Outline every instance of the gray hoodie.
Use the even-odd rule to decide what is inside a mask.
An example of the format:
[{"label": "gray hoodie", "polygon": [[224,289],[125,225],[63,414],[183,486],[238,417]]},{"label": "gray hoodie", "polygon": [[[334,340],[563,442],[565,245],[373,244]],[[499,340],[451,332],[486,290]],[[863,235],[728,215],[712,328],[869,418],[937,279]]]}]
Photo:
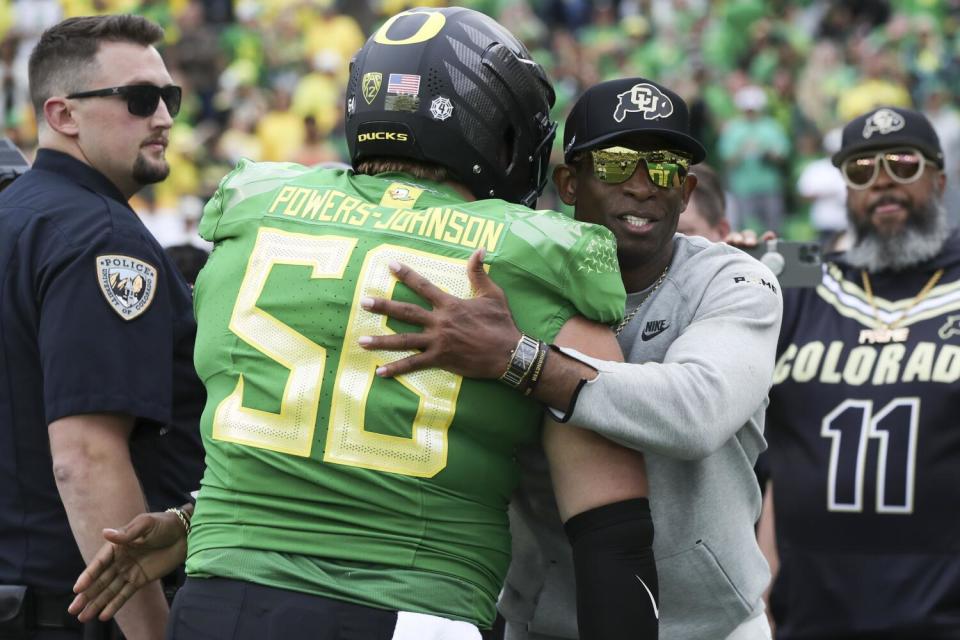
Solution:
[{"label": "gray hoodie", "polygon": [[[581,356],[601,373],[583,388],[570,421],[645,453],[660,586],[660,638],[719,640],[762,609],[762,596],[771,575],[755,539],[754,526],[760,514],[761,497],[752,466],[766,445],[763,436],[764,412],[773,372],[783,305],[779,285],[769,269],[737,249],[700,238],[677,235],[674,239],[674,254],[668,276],[618,338],[628,363],[610,363]],[[577,638],[572,560],[556,508],[542,451],[532,449],[520,453],[524,474],[510,511],[515,555],[499,605],[511,628],[550,637]],[[645,292],[628,295],[627,312],[632,310]]]}]

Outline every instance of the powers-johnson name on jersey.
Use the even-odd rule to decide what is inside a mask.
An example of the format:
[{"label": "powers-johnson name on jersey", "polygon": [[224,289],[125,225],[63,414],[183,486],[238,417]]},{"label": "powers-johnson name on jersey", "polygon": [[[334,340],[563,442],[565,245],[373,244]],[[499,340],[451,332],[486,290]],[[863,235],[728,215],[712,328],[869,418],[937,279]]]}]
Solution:
[{"label": "powers-johnson name on jersey", "polygon": [[520,328],[549,341],[574,313],[607,323],[622,318],[625,300],[612,235],[603,228],[580,224],[555,212],[533,210],[499,200],[467,202],[452,189],[396,173],[374,177],[288,164],[242,164],[225,179],[205,210],[200,232],[216,246],[195,287],[195,306],[199,325],[195,363],[209,395],[201,424],[208,463],[189,541],[188,574],[239,579],[389,609],[428,613],[490,626],[510,555],[506,505],[517,481],[514,449],[538,436],[542,407],[494,381],[473,381],[436,369],[385,379],[375,376],[377,366],[406,354],[366,351],[358,346],[360,336],[387,334],[402,326],[362,309],[360,299],[367,296],[417,301],[391,274],[389,263],[402,261],[458,297],[472,296],[465,266],[474,248],[483,247],[491,278],[505,288]]}]

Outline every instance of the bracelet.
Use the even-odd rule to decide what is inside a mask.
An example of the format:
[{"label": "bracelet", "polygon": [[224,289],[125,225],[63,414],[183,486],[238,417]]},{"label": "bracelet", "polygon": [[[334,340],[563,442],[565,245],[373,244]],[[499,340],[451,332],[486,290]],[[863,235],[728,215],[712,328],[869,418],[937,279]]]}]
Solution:
[{"label": "bracelet", "polygon": [[[582,390],[590,380],[586,378],[581,378],[578,383],[571,396],[567,408],[562,412],[556,408],[548,405],[547,412],[551,415],[552,419],[559,423],[565,423],[570,420],[574,412],[580,394]],[[563,357],[568,358],[586,365],[595,370],[594,365],[584,360],[582,354],[579,354],[575,351],[571,352],[554,344],[549,344],[548,348]]]},{"label": "bracelet", "polygon": [[180,521],[184,528],[186,533],[189,535],[191,531],[191,525],[190,518],[186,515],[184,511],[179,508],[172,507],[167,509],[164,513],[174,513]]},{"label": "bracelet", "polygon": [[533,367],[542,347],[542,343],[522,333],[521,337],[512,353],[507,369],[499,380],[511,388],[518,389]]},{"label": "bracelet", "polygon": [[541,341],[538,346],[539,349],[536,361],[533,366],[532,371],[523,391],[523,396],[528,396],[532,393],[540,378],[544,364],[549,348],[545,343]]}]

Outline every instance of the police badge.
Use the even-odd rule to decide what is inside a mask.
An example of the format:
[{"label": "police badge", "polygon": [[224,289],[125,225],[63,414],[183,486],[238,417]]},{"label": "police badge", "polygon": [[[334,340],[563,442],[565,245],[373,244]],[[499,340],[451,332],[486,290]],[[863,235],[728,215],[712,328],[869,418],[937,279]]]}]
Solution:
[{"label": "police badge", "polygon": [[363,75],[361,83],[363,96],[367,104],[370,105],[378,94],[382,83],[382,73],[376,72],[368,72]]},{"label": "police badge", "polygon": [[125,320],[131,320],[142,314],[151,304],[156,290],[157,270],[151,265],[139,259],[121,255],[103,255],[96,258],[98,285],[113,310]]}]

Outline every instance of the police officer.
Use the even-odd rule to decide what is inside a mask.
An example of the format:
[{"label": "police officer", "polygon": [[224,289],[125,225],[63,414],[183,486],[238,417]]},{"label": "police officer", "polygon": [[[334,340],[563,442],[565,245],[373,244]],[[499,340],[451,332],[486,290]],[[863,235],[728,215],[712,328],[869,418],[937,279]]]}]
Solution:
[{"label": "police officer", "polygon": [[[44,32],[28,64],[31,96],[40,126],[39,150],[33,167],[0,195],[0,609],[0,637],[80,638],[84,630],[66,613],[75,577],[102,542],[102,528],[118,526],[143,510],[181,504],[198,481],[203,461],[195,426],[204,395],[192,367],[193,323],[189,288],[126,201],[145,185],[163,180],[170,170],[164,156],[171,125],[182,98],[153,43],[162,40],[163,30],[141,16],[100,16],[69,19]],[[133,598],[116,618],[128,639],[161,637],[168,606],[156,582]]]}]

